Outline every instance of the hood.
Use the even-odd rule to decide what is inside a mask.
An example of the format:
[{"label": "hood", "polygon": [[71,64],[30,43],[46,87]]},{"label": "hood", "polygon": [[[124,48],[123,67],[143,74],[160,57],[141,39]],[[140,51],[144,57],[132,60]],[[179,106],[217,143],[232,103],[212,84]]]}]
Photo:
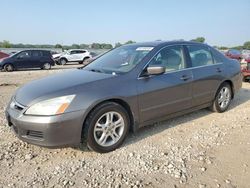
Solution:
[{"label": "hood", "polygon": [[37,80],[31,82],[18,89],[15,95],[15,100],[19,103],[25,106],[30,106],[28,105],[34,102],[34,100],[44,97],[47,99],[46,96],[55,97],[57,97],[69,94],[76,94],[71,92],[79,88],[79,86],[84,87],[83,85],[86,84],[96,81],[112,77],[114,77],[114,75],[109,74],[99,73],[88,71],[81,69],[75,69],[73,70],[72,70],[57,74],[50,76]]},{"label": "hood", "polygon": [[4,57],[0,58],[0,63],[7,59],[11,58],[8,56],[9,57]]},{"label": "hood", "polygon": [[53,58],[57,58],[61,56],[61,54],[53,54],[52,56]]}]

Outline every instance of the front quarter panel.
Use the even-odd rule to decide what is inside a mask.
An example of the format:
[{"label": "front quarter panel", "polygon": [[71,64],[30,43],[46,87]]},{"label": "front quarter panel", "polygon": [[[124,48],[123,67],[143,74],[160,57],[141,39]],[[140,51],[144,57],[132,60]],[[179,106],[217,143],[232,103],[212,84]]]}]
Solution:
[{"label": "front quarter panel", "polygon": [[132,115],[133,113],[134,122],[139,122],[138,107],[137,97],[136,82],[132,79],[128,77],[128,78],[124,75],[120,76],[119,76],[106,79],[97,81],[86,85],[83,86],[85,87],[79,87],[75,90],[76,92],[76,98],[74,99],[69,107],[68,111],[74,111],[81,110],[85,112],[84,117],[85,118],[86,118],[89,112],[97,105],[103,102],[108,100],[112,100],[116,99],[121,100],[128,104],[130,108]]}]

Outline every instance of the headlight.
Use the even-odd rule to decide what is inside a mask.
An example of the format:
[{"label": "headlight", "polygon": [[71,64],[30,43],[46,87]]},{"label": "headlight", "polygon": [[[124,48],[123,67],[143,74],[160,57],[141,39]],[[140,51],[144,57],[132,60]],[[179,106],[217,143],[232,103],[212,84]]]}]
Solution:
[{"label": "headlight", "polygon": [[64,113],[72,101],[74,99],[75,95],[67,95],[69,96],[64,96],[51,99],[39,102],[35,104],[28,108],[28,109],[25,113],[25,114],[30,115],[56,115]]}]

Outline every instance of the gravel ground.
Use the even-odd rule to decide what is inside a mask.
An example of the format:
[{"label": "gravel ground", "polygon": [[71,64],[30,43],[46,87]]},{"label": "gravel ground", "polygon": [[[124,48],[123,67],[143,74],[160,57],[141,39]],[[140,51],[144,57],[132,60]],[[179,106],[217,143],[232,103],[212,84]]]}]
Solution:
[{"label": "gravel ground", "polygon": [[235,97],[228,111],[222,114],[211,112],[205,109],[173,119],[143,128],[136,133],[130,133],[123,146],[115,151],[105,154],[99,154],[88,150],[84,144],[78,148],[48,149],[24,143],[15,137],[4,117],[4,109],[14,91],[20,86],[31,80],[36,79],[77,66],[64,66],[63,69],[55,68],[49,71],[35,70],[14,72],[10,73],[0,72],[0,187],[117,187],[174,187],[196,187],[200,188],[211,187],[237,187],[246,188],[250,187],[250,118],[250,83],[244,83],[242,89]]}]

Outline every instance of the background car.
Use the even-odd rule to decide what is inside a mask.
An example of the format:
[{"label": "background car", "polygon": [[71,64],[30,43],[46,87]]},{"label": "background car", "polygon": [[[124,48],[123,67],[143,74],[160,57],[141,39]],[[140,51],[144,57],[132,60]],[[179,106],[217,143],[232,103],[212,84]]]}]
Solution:
[{"label": "background car", "polygon": [[70,50],[66,51],[61,54],[57,54],[53,55],[54,60],[58,63],[56,64],[64,65],[69,62],[79,62],[79,64],[83,64],[83,62],[92,57],[89,51],[85,50],[78,49],[74,50]]},{"label": "background car", "polygon": [[250,50],[242,50],[241,54],[242,52],[242,60],[244,60],[246,62],[250,62]]},{"label": "background car", "polygon": [[242,68],[241,73],[242,71],[243,81],[245,82],[249,81],[248,82],[250,81],[250,61],[246,63],[248,64],[247,65],[243,67]]},{"label": "background car", "polygon": [[10,55],[0,51],[0,59],[5,58],[10,56]]},{"label": "background car", "polygon": [[0,60],[0,70],[4,70],[10,72],[18,69],[37,68],[45,69],[47,70],[52,68],[50,67],[55,65],[55,63],[50,52],[51,51],[41,50],[24,50],[9,57],[4,59]]},{"label": "background car", "polygon": [[233,49],[231,49],[227,51],[225,55],[230,58],[232,59],[241,60],[242,56],[241,57],[241,52],[239,50]]}]

